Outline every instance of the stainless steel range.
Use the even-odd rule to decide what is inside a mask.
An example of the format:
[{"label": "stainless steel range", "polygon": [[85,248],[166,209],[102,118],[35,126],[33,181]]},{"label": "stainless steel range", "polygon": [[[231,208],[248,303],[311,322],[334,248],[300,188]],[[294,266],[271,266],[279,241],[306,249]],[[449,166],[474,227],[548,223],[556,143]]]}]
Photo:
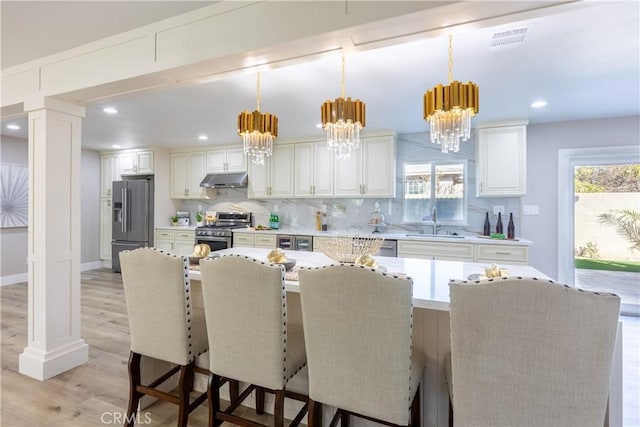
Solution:
[{"label": "stainless steel range", "polygon": [[214,224],[202,226],[195,229],[196,239],[196,244],[208,244],[213,251],[230,248],[232,247],[232,229],[241,228],[246,228],[251,227],[252,221],[252,213],[226,212],[218,212],[216,220]]}]

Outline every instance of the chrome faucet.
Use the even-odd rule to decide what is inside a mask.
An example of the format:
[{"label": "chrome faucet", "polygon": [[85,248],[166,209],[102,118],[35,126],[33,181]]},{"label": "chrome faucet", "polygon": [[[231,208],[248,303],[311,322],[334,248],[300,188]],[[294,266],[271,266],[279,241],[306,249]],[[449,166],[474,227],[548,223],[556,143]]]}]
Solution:
[{"label": "chrome faucet", "polygon": [[438,227],[437,222],[437,210],[435,206],[434,206],[432,210],[432,214],[431,217],[433,230],[432,234],[435,235],[437,234]]}]

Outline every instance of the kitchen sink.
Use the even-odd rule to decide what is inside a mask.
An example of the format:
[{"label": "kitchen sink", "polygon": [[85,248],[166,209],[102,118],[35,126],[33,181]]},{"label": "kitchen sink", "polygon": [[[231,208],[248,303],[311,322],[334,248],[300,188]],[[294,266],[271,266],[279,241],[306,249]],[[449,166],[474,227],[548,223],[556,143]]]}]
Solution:
[{"label": "kitchen sink", "polygon": [[464,239],[465,237],[466,236],[460,235],[454,235],[440,234],[436,235],[432,234],[406,234],[407,237],[431,238],[435,238],[460,239]]}]

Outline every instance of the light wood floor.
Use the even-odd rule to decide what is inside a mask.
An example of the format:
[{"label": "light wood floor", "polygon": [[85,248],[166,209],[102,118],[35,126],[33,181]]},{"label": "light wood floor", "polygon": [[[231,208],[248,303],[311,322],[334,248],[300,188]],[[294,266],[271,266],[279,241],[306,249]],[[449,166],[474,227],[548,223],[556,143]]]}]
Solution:
[{"label": "light wood floor", "polygon": [[[27,286],[23,284],[0,287],[1,305],[1,368],[0,426],[25,427],[52,426],[69,427],[120,425],[128,398],[128,383],[127,364],[129,352],[129,331],[122,284],[119,276],[106,269],[82,272],[82,337],[89,346],[89,362],[49,380],[43,382],[32,379],[18,373],[18,356],[24,349],[27,343]],[[139,425],[164,426],[175,426],[177,422],[177,406],[159,401],[143,411],[139,417]],[[205,402],[189,416],[189,426],[206,426],[208,421],[208,410]],[[259,417],[254,413],[254,419],[271,424],[272,417],[267,415]],[[250,409],[240,408],[246,415]]]}]

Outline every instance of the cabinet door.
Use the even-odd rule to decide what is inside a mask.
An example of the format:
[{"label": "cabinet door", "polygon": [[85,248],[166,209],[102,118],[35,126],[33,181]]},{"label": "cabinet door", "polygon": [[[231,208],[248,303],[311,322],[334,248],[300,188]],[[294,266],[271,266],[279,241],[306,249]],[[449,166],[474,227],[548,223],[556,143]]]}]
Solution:
[{"label": "cabinet door", "polygon": [[243,172],[247,171],[246,155],[244,153],[243,149],[226,149],[226,154],[227,172]]},{"label": "cabinet door", "polygon": [[120,175],[131,175],[136,173],[137,159],[137,153],[123,153],[118,156],[118,167]]},{"label": "cabinet door", "polygon": [[217,173],[226,172],[226,150],[213,150],[207,152],[206,156],[206,169],[207,173]]},{"label": "cabinet door", "polygon": [[101,197],[111,197],[112,193],[112,182],[115,180],[120,180],[120,176],[118,175],[117,164],[116,156],[110,155],[102,155],[101,158]]},{"label": "cabinet door", "polygon": [[275,198],[293,197],[294,193],[294,178],[293,174],[294,156],[294,144],[275,145],[270,161],[270,197]]},{"label": "cabinet door", "polygon": [[199,185],[206,174],[206,155],[203,151],[202,153],[190,153],[188,156],[187,169],[187,198],[201,198],[205,197],[205,189]]},{"label": "cabinet door", "polygon": [[192,254],[193,253],[194,245],[195,245],[194,241],[185,241],[175,240],[174,243],[174,253],[178,255],[188,256]]},{"label": "cabinet door", "polygon": [[157,239],[155,242],[155,247],[162,250],[172,253],[174,253],[174,241],[172,240],[165,240]]},{"label": "cabinet door", "polygon": [[373,137],[371,138],[365,138],[361,145],[360,150],[362,150],[362,180],[363,192],[366,197],[395,197],[395,142],[393,137]]},{"label": "cabinet door", "polygon": [[268,158],[263,165],[256,165],[251,162],[248,165],[248,198],[254,198],[263,199],[269,197],[269,173],[270,161]]},{"label": "cabinet door", "polygon": [[294,195],[297,197],[309,197],[313,196],[313,188],[314,182],[313,178],[314,172],[314,143],[303,143],[301,144],[295,144],[295,162],[294,166],[295,176],[294,181],[295,185],[294,190]]},{"label": "cabinet door", "polygon": [[170,173],[171,177],[170,196],[173,199],[183,199],[187,197],[187,163],[188,159],[186,154],[171,154],[171,168]]},{"label": "cabinet door", "polygon": [[339,197],[362,197],[362,190],[360,153],[361,147],[356,151],[351,153],[350,157],[347,159],[336,159],[334,155],[334,168],[335,172],[334,181],[334,196]]},{"label": "cabinet door", "polygon": [[316,197],[329,197],[333,196],[334,186],[334,155],[333,151],[328,149],[325,141],[313,143],[314,148],[313,165],[313,195]]},{"label": "cabinet door", "polygon": [[112,231],[112,202],[110,198],[103,198],[101,201],[100,228],[100,259],[105,260],[111,260],[112,255],[111,251]]},{"label": "cabinet door", "polygon": [[526,194],[526,126],[520,125],[518,126],[508,126],[492,128],[482,128],[478,130],[478,153],[477,174],[478,196],[494,197],[499,196],[520,196]]},{"label": "cabinet door", "polygon": [[137,153],[137,163],[135,169],[137,174],[150,174],[154,172],[154,160],[153,151],[145,151]]}]

